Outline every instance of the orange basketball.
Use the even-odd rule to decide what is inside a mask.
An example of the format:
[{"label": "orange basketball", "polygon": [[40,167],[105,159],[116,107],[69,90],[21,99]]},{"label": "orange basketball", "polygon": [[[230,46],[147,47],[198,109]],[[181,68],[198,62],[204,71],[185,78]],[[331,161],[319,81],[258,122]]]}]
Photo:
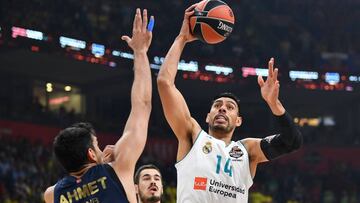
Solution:
[{"label": "orange basketball", "polygon": [[194,15],[190,17],[190,27],[192,34],[199,38],[202,41],[209,44],[215,44],[221,42],[227,38],[232,32],[235,20],[233,12],[231,8],[225,3],[219,0],[203,0],[196,6],[194,10],[195,10]]}]

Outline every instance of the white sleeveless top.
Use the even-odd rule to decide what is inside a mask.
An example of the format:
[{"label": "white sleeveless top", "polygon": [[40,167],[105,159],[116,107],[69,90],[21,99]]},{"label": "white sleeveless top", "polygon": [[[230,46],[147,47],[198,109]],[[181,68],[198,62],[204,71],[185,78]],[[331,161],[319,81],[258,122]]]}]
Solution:
[{"label": "white sleeveless top", "polygon": [[189,153],[179,162],[175,164],[177,171],[177,203],[244,203],[248,202],[248,190],[253,182],[250,171],[248,154],[243,144],[239,141],[236,142],[232,141],[228,146],[221,140],[219,140],[209,135],[204,131],[202,130],[198,136]]}]

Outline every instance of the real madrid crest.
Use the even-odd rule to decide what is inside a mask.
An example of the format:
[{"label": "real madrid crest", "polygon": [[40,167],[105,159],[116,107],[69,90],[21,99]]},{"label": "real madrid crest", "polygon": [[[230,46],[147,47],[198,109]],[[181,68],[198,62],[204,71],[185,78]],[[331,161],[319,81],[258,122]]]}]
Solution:
[{"label": "real madrid crest", "polygon": [[238,146],[234,146],[229,153],[230,157],[238,159],[239,158],[242,156],[243,156],[244,153],[242,151]]},{"label": "real madrid crest", "polygon": [[212,143],[210,142],[206,142],[202,149],[205,154],[209,154],[212,150]]}]

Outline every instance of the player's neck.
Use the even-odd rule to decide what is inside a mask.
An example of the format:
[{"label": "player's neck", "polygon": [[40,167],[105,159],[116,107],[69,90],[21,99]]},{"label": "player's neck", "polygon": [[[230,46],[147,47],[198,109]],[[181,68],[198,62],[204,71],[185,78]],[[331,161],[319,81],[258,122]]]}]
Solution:
[{"label": "player's neck", "polygon": [[81,170],[75,172],[71,172],[69,175],[73,176],[77,178],[79,178],[83,176],[90,168],[96,165],[96,163],[89,163],[85,165],[84,166]]},{"label": "player's neck", "polygon": [[[148,201],[143,201],[139,198],[138,197],[138,202],[141,203],[148,203]],[[160,200],[156,202],[150,202],[153,203],[161,203],[161,200]]]},{"label": "player's neck", "polygon": [[228,133],[221,132],[215,131],[211,131],[213,130],[209,129],[209,135],[210,135],[215,138],[219,140],[221,140],[225,142],[226,146],[230,144],[231,143],[231,139],[233,134],[233,131],[232,131]]}]

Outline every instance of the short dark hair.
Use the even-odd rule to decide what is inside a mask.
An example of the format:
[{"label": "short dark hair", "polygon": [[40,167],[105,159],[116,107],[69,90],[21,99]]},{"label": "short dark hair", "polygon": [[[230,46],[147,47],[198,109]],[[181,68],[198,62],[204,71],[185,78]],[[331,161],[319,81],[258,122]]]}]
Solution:
[{"label": "short dark hair", "polygon": [[92,125],[89,123],[81,122],[83,123],[76,123],[69,127],[59,132],[59,134],[55,137],[53,145],[53,150],[56,157],[64,169],[68,172],[75,172],[81,169],[88,161],[87,152],[89,148],[94,149],[92,135],[96,136],[95,135],[95,131]]},{"label": "short dark hair", "polygon": [[221,93],[217,95],[213,98],[212,104],[218,99],[222,97],[230,98],[231,99],[235,101],[238,107],[238,113],[239,117],[241,115],[240,112],[240,99],[234,94],[230,92],[225,92]]},{"label": "short dark hair", "polygon": [[[143,170],[148,169],[154,169],[158,171],[161,176],[161,174],[160,169],[156,166],[152,164],[145,164],[147,165],[143,165],[139,167],[135,173],[134,178],[134,182],[135,184],[139,184],[140,176],[140,174]],[[161,182],[162,180],[162,175],[161,177]]]}]

